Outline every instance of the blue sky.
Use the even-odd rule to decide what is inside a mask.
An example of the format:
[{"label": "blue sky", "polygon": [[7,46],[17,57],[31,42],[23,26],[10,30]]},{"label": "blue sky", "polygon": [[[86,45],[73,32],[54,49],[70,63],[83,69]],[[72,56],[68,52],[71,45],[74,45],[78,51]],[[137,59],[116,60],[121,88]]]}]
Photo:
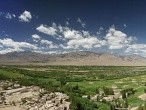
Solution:
[{"label": "blue sky", "polygon": [[146,1],[144,0],[138,1],[140,0],[1,0],[0,3],[0,53],[2,54],[10,52],[19,51],[30,51],[44,53],[55,53],[75,51],[83,51],[108,52],[114,52],[120,54],[136,54],[141,55],[145,57],[146,51],[146,30]]}]

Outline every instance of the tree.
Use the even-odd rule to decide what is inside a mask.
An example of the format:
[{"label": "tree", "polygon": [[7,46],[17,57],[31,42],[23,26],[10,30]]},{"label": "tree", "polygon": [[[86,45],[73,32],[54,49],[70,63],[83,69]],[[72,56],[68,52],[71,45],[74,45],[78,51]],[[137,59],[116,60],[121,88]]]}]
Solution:
[{"label": "tree", "polygon": [[91,98],[89,94],[87,98],[90,100]]},{"label": "tree", "polygon": [[114,92],[112,88],[103,87],[104,94],[107,95],[114,95]]},{"label": "tree", "polygon": [[121,91],[122,99],[125,99],[126,97],[126,91],[124,90]]},{"label": "tree", "polygon": [[126,98],[125,103],[125,108],[128,108],[128,102]]},{"label": "tree", "polygon": [[101,96],[97,95],[97,102],[100,101],[100,97]]},{"label": "tree", "polygon": [[115,110],[115,106],[111,104],[108,106],[110,106],[110,110]]},{"label": "tree", "polygon": [[146,89],[144,89],[145,94],[146,93]]},{"label": "tree", "polygon": [[79,101],[76,106],[76,109],[74,110],[84,110],[84,108],[83,108],[81,103]]},{"label": "tree", "polygon": [[96,88],[96,94],[99,94],[100,90],[99,92],[99,88]]},{"label": "tree", "polygon": [[72,88],[73,91],[79,90],[79,89],[78,85],[74,86]]}]

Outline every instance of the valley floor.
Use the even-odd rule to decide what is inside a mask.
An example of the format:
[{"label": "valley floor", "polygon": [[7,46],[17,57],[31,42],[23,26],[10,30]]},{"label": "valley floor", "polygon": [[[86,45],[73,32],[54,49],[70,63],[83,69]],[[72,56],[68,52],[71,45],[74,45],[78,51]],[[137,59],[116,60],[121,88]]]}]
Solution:
[{"label": "valley floor", "polygon": [[[53,94],[59,94],[59,97],[64,96],[66,97],[69,96],[69,98],[64,99],[70,101],[63,102],[63,105],[61,104],[64,97],[62,97],[58,103],[57,107],[67,106],[66,110],[70,108],[71,110],[75,110],[77,107],[81,107],[85,110],[88,108],[96,110],[111,110],[115,110],[113,108],[117,109],[134,110],[139,110],[140,105],[144,108],[146,104],[146,67],[125,67],[127,66],[122,67],[106,66],[107,67],[101,66],[0,66],[1,86],[1,93],[6,92],[4,93],[11,94],[5,97],[6,101],[0,105],[0,110],[7,110],[14,109],[25,110],[25,108],[29,106],[30,100],[22,106],[22,101],[24,99],[30,99],[23,96],[28,96],[32,97],[35,93],[35,97],[33,97],[33,101],[37,99],[40,95],[40,89],[36,88],[36,92],[33,94],[29,94],[29,91],[34,91],[33,87],[38,86],[45,89],[50,92],[46,97],[46,98],[50,97],[50,93],[53,92]],[[17,89],[12,89],[8,86],[7,90],[4,83],[2,82],[6,80],[12,81],[16,82],[22,86]],[[50,106],[55,107],[55,104],[45,105],[47,103],[51,103],[46,101],[43,105],[40,103],[41,107],[46,106]],[[14,102],[19,102],[21,104],[15,105]],[[14,95],[9,93],[17,91]],[[54,99],[58,100],[58,98],[53,98],[48,100],[54,100]],[[7,84],[13,85],[9,81]],[[18,96],[16,95],[20,96],[18,98],[14,98]],[[45,96],[44,94],[40,97]],[[6,104],[8,106],[3,106]],[[38,110],[43,110],[42,108]],[[3,90],[4,87],[6,90]],[[27,89],[27,93],[25,89]],[[65,93],[66,95],[62,95]],[[38,100],[39,102],[41,98]],[[60,108],[57,110],[61,110]],[[54,96],[58,97],[57,95]],[[17,84],[14,85],[17,86]],[[2,99],[2,94],[1,97]]]}]

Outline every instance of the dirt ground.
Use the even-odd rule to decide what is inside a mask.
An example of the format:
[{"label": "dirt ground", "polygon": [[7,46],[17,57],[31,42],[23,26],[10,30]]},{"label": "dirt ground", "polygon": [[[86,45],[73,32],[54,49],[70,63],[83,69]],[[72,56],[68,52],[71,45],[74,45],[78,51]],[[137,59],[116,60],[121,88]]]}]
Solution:
[{"label": "dirt ground", "polygon": [[146,93],[144,94],[143,94],[137,97],[140,98],[142,100],[146,100]]},{"label": "dirt ground", "polygon": [[27,109],[17,106],[10,106],[8,107],[0,108],[0,110],[25,110]]}]

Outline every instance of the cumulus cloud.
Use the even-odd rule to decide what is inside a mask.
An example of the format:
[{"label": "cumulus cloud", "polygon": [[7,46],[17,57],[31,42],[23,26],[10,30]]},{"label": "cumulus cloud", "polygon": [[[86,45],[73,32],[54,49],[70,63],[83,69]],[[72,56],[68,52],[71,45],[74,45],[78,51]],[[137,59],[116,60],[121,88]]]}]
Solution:
[{"label": "cumulus cloud", "polygon": [[51,27],[47,27],[46,25],[41,24],[40,26],[35,29],[38,30],[38,31],[48,35],[53,36],[57,35],[57,30],[54,25],[54,23]]},{"label": "cumulus cloud", "polygon": [[82,39],[82,33],[78,31],[69,29],[70,28],[65,28],[65,32],[64,30],[63,34],[66,39],[79,39],[77,40]]},{"label": "cumulus cloud", "polygon": [[91,49],[95,47],[101,47],[101,42],[95,37],[91,37],[87,38],[83,38],[79,40],[73,39],[74,40],[69,40],[67,43],[67,45],[73,48],[79,49],[79,47],[81,47],[87,49]]},{"label": "cumulus cloud", "polygon": [[35,34],[34,34],[33,33],[32,38],[34,42],[37,42],[42,39],[41,38],[39,35]]},{"label": "cumulus cloud", "polygon": [[35,34],[31,36],[33,37],[31,38],[38,39],[40,40],[41,38],[39,35]]},{"label": "cumulus cloud", "polygon": [[121,49],[125,47],[127,47],[133,42],[135,42],[133,41],[137,38],[133,37],[130,37],[128,36],[124,33],[115,29],[115,27],[111,27],[108,31],[108,33],[106,35],[105,39],[107,40],[107,44],[110,50],[111,49]]},{"label": "cumulus cloud", "polygon": [[129,45],[127,49],[125,51],[126,53],[130,53],[141,54],[145,56],[146,56],[145,53],[146,55],[146,44],[131,44],[133,45]]},{"label": "cumulus cloud", "polygon": [[30,12],[25,10],[19,17],[19,21],[24,22],[30,22],[32,18],[32,16]]},{"label": "cumulus cloud", "polygon": [[[129,54],[132,53],[137,53],[141,55],[142,55],[146,54],[146,44],[137,44],[136,42],[137,38],[130,36],[123,32],[119,30],[118,30],[113,26],[110,27],[104,36],[103,30],[105,30],[101,27],[94,33],[84,29],[84,28],[86,24],[82,25],[83,22],[79,18],[78,21],[82,26],[83,28],[79,30],[72,28],[71,27],[67,21],[65,25],[65,26],[60,25],[56,25],[54,22],[51,26],[43,25],[45,24],[41,24],[35,29],[39,32],[45,34],[49,36],[48,38],[43,38],[43,36],[39,36],[38,34],[34,34],[31,36],[33,43],[22,42],[18,42],[11,39],[10,38],[0,39],[0,53],[4,53],[16,51],[20,51],[31,50],[35,52],[47,53],[52,52],[57,52],[58,50],[61,52],[65,51],[67,52],[77,50],[91,50],[93,49],[98,51],[99,48],[103,48],[108,51],[110,48],[110,51],[121,51]],[[30,12],[26,11],[19,16],[19,20],[23,22],[28,22],[32,19],[31,14]],[[13,19],[16,15],[8,14],[6,19]],[[57,41],[51,41],[51,36],[55,38],[56,38]],[[0,13],[0,16],[4,14]]]},{"label": "cumulus cloud", "polygon": [[66,27],[63,27],[61,28],[62,36],[65,40],[66,38],[66,45],[60,45],[62,48],[67,49],[74,49],[72,48],[76,49],[80,49],[82,48],[87,49],[91,49],[97,47],[95,48],[100,47],[103,45],[105,45],[104,40],[99,40],[96,36],[92,35],[87,31],[80,31]]},{"label": "cumulus cloud", "polygon": [[52,41],[44,40],[39,41],[43,44],[51,45],[52,43]]},{"label": "cumulus cloud", "polygon": [[[94,34],[89,31],[81,30],[77,30],[66,25],[65,26],[59,25],[55,25],[57,24],[53,23],[52,26],[49,26],[41,24],[40,26],[36,28],[36,30],[42,33],[46,34],[55,38],[58,40],[59,40],[59,44],[53,44],[55,43],[51,41],[43,38],[36,34],[32,35],[32,39],[36,41],[41,45],[41,49],[50,49],[57,48],[63,50],[69,51],[78,50],[89,50],[101,48],[106,48],[107,50],[110,49],[110,51],[121,50],[124,52],[129,53],[143,52],[144,53],[146,49],[145,45],[141,44],[137,44],[135,43],[137,39],[134,37],[130,36],[123,32],[119,30],[115,29],[114,25],[110,27],[105,35],[105,37],[102,37],[100,36],[102,31],[104,30],[101,26],[98,31],[99,32],[98,34],[96,33]],[[101,37],[97,37],[99,36]]]},{"label": "cumulus cloud", "polygon": [[49,49],[58,48],[58,45],[55,44],[51,41],[42,39],[40,42],[41,44],[46,45]]},{"label": "cumulus cloud", "polygon": [[[37,44],[41,44],[42,49],[43,49],[50,48],[48,49],[58,48],[58,45],[55,44],[51,41],[44,39],[38,35],[37,34],[33,34],[32,37],[33,41],[39,43]],[[45,46],[45,47],[44,48],[44,46]]]},{"label": "cumulus cloud", "polygon": [[92,35],[87,31],[81,30],[81,31],[70,28],[66,26],[64,27],[60,25],[58,27],[54,22],[53,25],[50,27],[43,25],[41,25],[35,29],[39,30],[38,31],[43,33],[54,37],[58,39],[63,40],[64,44],[60,44],[60,47],[64,49],[81,49],[79,48],[90,49],[100,47],[101,47],[101,46],[106,44],[104,40],[99,40],[96,36]]},{"label": "cumulus cloud", "polygon": [[25,42],[17,42],[9,38],[4,38],[6,39],[0,39],[0,43],[1,47],[0,53],[12,52],[17,51],[24,51],[28,49],[29,49],[32,50],[30,49],[34,50],[39,48],[35,45]]}]

